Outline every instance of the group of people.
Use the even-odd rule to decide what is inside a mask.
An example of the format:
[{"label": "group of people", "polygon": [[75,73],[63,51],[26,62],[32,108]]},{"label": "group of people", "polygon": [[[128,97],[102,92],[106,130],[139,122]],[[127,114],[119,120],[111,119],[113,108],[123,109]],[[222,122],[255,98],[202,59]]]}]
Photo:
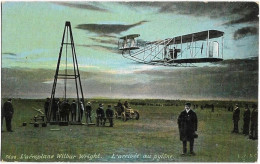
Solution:
[{"label": "group of people", "polygon": [[[68,99],[66,100],[61,101],[58,99],[54,99],[52,103],[52,109],[50,113],[51,115],[49,115],[49,107],[51,104],[49,103],[51,103],[49,98],[48,97],[44,105],[45,113],[45,114],[47,118],[50,116],[51,116],[52,120],[55,121],[63,121],[67,122],[69,121],[74,122],[78,121],[76,119],[77,112],[78,114],[78,119],[79,123],[81,121],[85,110],[86,122],[88,123],[89,121],[92,122],[91,117],[91,110],[92,112],[91,106],[89,101],[86,106],[85,108],[81,99],[78,104],[74,99],[70,105]],[[71,114],[71,118],[70,116]]]},{"label": "group of people", "polygon": [[104,112],[103,106],[102,102],[100,105],[99,103],[99,106],[96,111],[97,117],[97,126],[105,126],[106,120],[108,119],[110,125],[108,126],[113,127],[114,123],[113,122],[114,111],[112,110],[112,106],[110,105],[108,105],[108,109],[107,107],[106,112]]},{"label": "group of people", "polygon": [[[243,129],[243,134],[247,136],[248,134],[250,139],[257,139],[258,137],[257,133],[258,127],[258,116],[257,105],[253,104],[252,107],[252,112],[250,111],[249,106],[247,103],[245,106],[245,110],[243,116],[243,122],[244,120]],[[238,125],[240,118],[240,110],[238,106],[238,104],[236,104],[233,113],[233,121],[234,127],[232,133],[239,133],[239,130]],[[250,125],[251,123],[251,127]]]},{"label": "group of people", "polygon": [[[84,107],[82,99],[78,104],[74,99],[71,104],[69,104],[69,100],[65,100],[61,102],[60,101],[59,99],[54,99],[52,106],[51,116],[53,121],[63,121],[68,122],[66,121],[76,122],[76,116],[78,112],[78,122],[81,122],[85,110],[86,124],[92,123],[92,119],[91,115],[92,111],[92,107],[90,102],[87,103],[86,107]],[[104,112],[103,105],[104,104],[99,104],[99,106],[96,111],[97,117],[97,126],[102,125],[100,126],[105,126],[105,125],[107,118],[110,124],[111,125],[108,126],[113,127],[114,123],[113,122],[113,117],[114,113],[111,105],[108,105],[106,112]],[[46,117],[49,117],[48,112],[50,104],[50,100],[48,97],[47,100],[44,105]],[[70,115],[72,116],[70,118],[69,114]]]}]

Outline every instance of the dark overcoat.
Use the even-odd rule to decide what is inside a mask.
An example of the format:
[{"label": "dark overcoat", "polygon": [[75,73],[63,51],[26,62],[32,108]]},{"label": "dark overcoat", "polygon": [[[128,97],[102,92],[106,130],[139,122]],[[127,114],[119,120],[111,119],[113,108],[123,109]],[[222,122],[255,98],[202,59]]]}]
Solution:
[{"label": "dark overcoat", "polygon": [[110,118],[113,117],[114,113],[113,110],[108,108],[106,111],[106,117]]},{"label": "dark overcoat", "polygon": [[91,113],[92,107],[89,105],[86,106],[86,111],[87,113]]},{"label": "dark overcoat", "polygon": [[239,121],[240,119],[240,109],[238,108],[236,108],[233,113],[233,120],[235,121]]},{"label": "dark overcoat", "polygon": [[10,118],[8,119],[12,118],[14,111],[13,107],[10,101],[8,101],[4,103],[3,108],[3,116],[6,118]]},{"label": "dark overcoat", "polygon": [[76,112],[77,106],[75,102],[73,102],[70,107],[71,109],[70,108],[71,113],[75,114]]},{"label": "dark overcoat", "polygon": [[99,107],[96,111],[97,117],[101,117],[101,118],[105,117],[105,114],[103,108]]},{"label": "dark overcoat", "polygon": [[198,122],[196,113],[192,110],[190,110],[187,114],[186,110],[185,110],[181,112],[178,118],[178,123],[180,138],[181,141],[190,141],[194,139],[195,130],[196,132],[197,130],[197,126]]},{"label": "dark overcoat", "polygon": [[250,122],[250,110],[248,108],[244,113],[243,118],[244,122]]}]

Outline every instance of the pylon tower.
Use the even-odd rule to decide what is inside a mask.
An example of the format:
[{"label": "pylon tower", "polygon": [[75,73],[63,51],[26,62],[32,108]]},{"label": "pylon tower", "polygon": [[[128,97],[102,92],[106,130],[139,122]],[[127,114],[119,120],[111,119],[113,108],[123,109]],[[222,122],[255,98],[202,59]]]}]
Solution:
[{"label": "pylon tower", "polygon": [[[81,101],[85,107],[84,98],[82,87],[80,76],[77,59],[75,48],[72,31],[70,22],[68,20],[65,24],[62,40],[58,58],[57,66],[56,71],[54,76],[54,80],[51,94],[50,103],[48,112],[47,117],[48,122],[58,122],[60,121],[56,117],[52,117],[56,114],[53,108],[55,102],[56,104],[55,97],[55,93],[58,79],[63,79],[64,81],[64,95],[65,101],[67,98],[67,80],[70,79],[75,80],[75,86],[77,98],[76,105],[77,103],[77,114],[78,114],[76,118],[78,118],[77,121],[81,123],[82,114],[80,110],[81,105]],[[68,55],[67,53],[69,48],[71,48],[72,59],[73,67],[73,73],[69,74],[67,69],[68,61]],[[65,69],[65,73],[59,73],[60,71],[60,67],[61,59],[63,52],[63,47],[65,50],[66,58]]]}]

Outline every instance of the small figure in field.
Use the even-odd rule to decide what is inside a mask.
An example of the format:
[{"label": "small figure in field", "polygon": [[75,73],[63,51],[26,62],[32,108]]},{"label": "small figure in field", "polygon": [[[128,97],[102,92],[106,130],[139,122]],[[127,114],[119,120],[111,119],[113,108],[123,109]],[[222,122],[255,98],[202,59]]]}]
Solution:
[{"label": "small figure in field", "polygon": [[194,138],[196,138],[199,136],[195,133],[197,130],[197,126],[198,122],[196,113],[190,108],[191,106],[190,102],[185,104],[185,109],[181,112],[178,118],[178,125],[180,137],[180,139],[183,143],[183,151],[182,155],[185,155],[187,152],[187,140],[190,144],[190,153],[191,155],[195,155],[194,151],[193,150],[194,142]]},{"label": "small figure in field", "polygon": [[113,117],[114,113],[111,107],[111,105],[108,105],[108,109],[106,111],[106,117],[108,118],[110,125],[110,127],[113,127],[114,123],[113,125]]},{"label": "small figure in field", "polygon": [[47,119],[48,117],[48,113],[50,102],[50,98],[47,98],[45,104],[44,103],[45,115]]},{"label": "small figure in field", "polygon": [[70,107],[71,109],[70,108],[71,114],[71,120],[72,122],[76,122],[76,114],[77,106],[75,101],[74,99]]},{"label": "small figure in field", "polygon": [[235,108],[233,112],[233,120],[234,128],[232,132],[233,133],[239,133],[238,123],[240,119],[240,110],[238,106],[238,103],[237,105],[236,103]]},{"label": "small figure in field", "polygon": [[257,106],[258,105],[254,104],[252,106],[253,109],[251,115],[251,123],[250,134],[249,138],[254,140],[257,139],[258,139],[258,113]]},{"label": "small figure in field", "polygon": [[117,107],[121,110],[118,110],[118,114],[121,115],[121,114],[124,110],[124,107],[120,100],[119,100],[117,104]]},{"label": "small figure in field", "polygon": [[4,117],[3,104],[3,99],[1,99],[2,104],[1,102],[2,106],[1,107],[1,131],[3,131],[3,123]]},{"label": "small figure in field", "polygon": [[81,122],[82,120],[83,115],[84,111],[83,99],[81,99],[79,103],[80,106],[79,107],[80,111],[79,112],[80,115],[78,115],[78,121]]},{"label": "small figure in field", "polygon": [[6,122],[6,128],[8,132],[13,132],[11,122],[12,124],[13,113],[14,115],[14,110],[12,104],[12,99],[10,98],[9,97],[8,101],[5,102],[3,106],[3,113],[2,113],[5,118]]},{"label": "small figure in field", "polygon": [[248,106],[248,104],[245,105],[245,110],[243,116],[244,125],[243,126],[243,134],[245,135],[249,135],[249,131],[250,119],[250,110]]},{"label": "small figure in field", "polygon": [[[92,120],[91,120],[91,111],[92,111],[91,103],[90,102],[87,103],[87,105],[86,105],[86,112],[85,112],[85,115],[86,115],[86,122],[88,124],[88,122],[90,121],[90,123],[92,123]],[[90,120],[88,121],[88,120]]]},{"label": "small figure in field", "polygon": [[99,104],[99,107],[96,111],[97,117],[97,121],[96,119],[97,123],[97,126],[102,125],[100,126],[104,126],[104,119],[105,115],[103,107],[103,104]]},{"label": "small figure in field", "polygon": [[129,108],[129,104],[126,100],[124,103],[125,108]]},{"label": "small figure in field", "polygon": [[65,100],[61,103],[60,107],[60,111],[61,121],[67,121],[65,122],[69,121],[69,119],[70,107],[69,100]]},{"label": "small figure in field", "polygon": [[54,99],[52,103],[52,117],[53,121],[57,121],[58,117],[57,119],[58,108],[59,110],[58,104],[58,100],[56,99]]}]

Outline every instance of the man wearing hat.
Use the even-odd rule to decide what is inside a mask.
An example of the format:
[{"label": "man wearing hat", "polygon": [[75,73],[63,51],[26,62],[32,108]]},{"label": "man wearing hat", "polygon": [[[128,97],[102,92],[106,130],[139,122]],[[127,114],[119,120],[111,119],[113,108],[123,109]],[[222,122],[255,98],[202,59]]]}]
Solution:
[{"label": "man wearing hat", "polygon": [[190,155],[195,155],[194,150],[193,152],[194,138],[197,138],[197,134],[195,133],[197,130],[197,126],[198,122],[196,113],[189,107],[191,107],[191,103],[186,103],[185,105],[185,109],[181,112],[178,118],[178,125],[179,129],[180,139],[183,143],[183,151],[182,155],[185,155],[187,152],[187,141],[191,142],[190,143]]},{"label": "man wearing hat", "polygon": [[101,103],[100,102],[99,107],[96,111],[97,117],[97,126],[99,126],[99,122],[103,127],[104,125],[104,119],[105,115],[103,107],[103,104]]},{"label": "man wearing hat", "polygon": [[2,113],[5,118],[6,122],[6,128],[8,132],[13,132],[11,124],[12,119],[14,111],[12,104],[12,99],[10,98],[9,97],[8,101],[5,102],[3,106],[3,113]]},{"label": "man wearing hat", "polygon": [[108,105],[108,109],[106,111],[106,117],[108,118],[110,125],[110,127],[113,127],[113,117],[114,113],[111,107],[111,105]]},{"label": "man wearing hat", "polygon": [[245,135],[249,135],[249,131],[250,119],[250,110],[248,104],[245,105],[245,110],[243,116],[244,125],[243,126],[243,134]]},{"label": "man wearing hat", "polygon": [[91,114],[92,108],[90,102],[88,102],[86,106],[86,112],[85,110],[86,120],[87,125],[88,123],[88,118],[90,121],[91,124],[92,122],[91,118]]},{"label": "man wearing hat", "polygon": [[232,132],[233,133],[239,133],[238,123],[240,119],[240,110],[238,106],[238,103],[237,105],[236,103],[235,108],[233,112],[233,120],[234,128]]}]

